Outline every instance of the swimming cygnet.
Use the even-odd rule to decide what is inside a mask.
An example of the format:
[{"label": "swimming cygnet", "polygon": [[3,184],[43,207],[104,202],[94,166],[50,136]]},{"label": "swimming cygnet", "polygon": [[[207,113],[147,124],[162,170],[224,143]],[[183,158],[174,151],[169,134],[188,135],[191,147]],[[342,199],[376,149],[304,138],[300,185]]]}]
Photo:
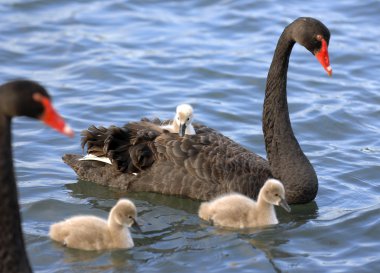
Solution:
[{"label": "swimming cygnet", "polygon": [[137,214],[135,205],[129,199],[120,199],[117,203],[111,210],[109,216],[108,221],[94,216],[76,216],[55,224],[51,225],[49,234],[52,239],[59,242],[68,247],[85,250],[95,250],[123,248],[132,248],[134,244],[128,227],[135,226],[139,229],[139,227],[135,219]]},{"label": "swimming cygnet", "polygon": [[161,128],[167,130],[172,133],[178,133],[182,138],[185,134],[190,135],[194,135],[196,134],[194,129],[192,125],[193,115],[193,109],[191,105],[187,104],[181,104],[177,106],[176,110],[176,114],[171,124],[167,125],[162,125]]},{"label": "swimming cygnet", "polygon": [[252,227],[277,224],[278,220],[273,205],[282,206],[288,213],[291,210],[285,199],[285,191],[281,182],[275,179],[268,179],[260,190],[257,202],[256,202],[244,195],[236,193],[232,193],[220,196],[209,202],[202,203],[198,212],[199,217],[207,221],[211,221],[215,225],[233,228],[248,228]]}]

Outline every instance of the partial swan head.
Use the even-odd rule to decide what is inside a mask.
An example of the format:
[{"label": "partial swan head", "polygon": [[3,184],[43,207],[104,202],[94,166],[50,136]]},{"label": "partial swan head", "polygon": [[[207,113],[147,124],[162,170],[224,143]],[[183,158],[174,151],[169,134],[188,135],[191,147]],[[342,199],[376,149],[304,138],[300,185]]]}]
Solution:
[{"label": "partial swan head", "polygon": [[[186,134],[196,134],[192,132],[193,130],[194,131],[191,124],[192,124],[193,116],[193,109],[191,105],[187,104],[182,104],[177,106],[176,110],[176,114],[174,119],[174,123],[179,127],[179,136],[183,137]],[[190,126],[192,130],[192,131],[190,131]],[[186,131],[187,127],[189,129]]]},{"label": "partial swan head", "polygon": [[285,196],[285,190],[283,185],[279,180],[273,179],[268,179],[261,190],[262,194],[263,192],[263,197],[265,201],[271,204],[283,207],[287,212],[290,212],[290,208],[286,201]]},{"label": "partial swan head", "polygon": [[137,211],[135,206],[130,200],[126,199],[120,199],[110,212],[109,221],[114,221],[118,224],[122,226],[135,227],[139,230],[140,228],[136,220],[137,215]]}]

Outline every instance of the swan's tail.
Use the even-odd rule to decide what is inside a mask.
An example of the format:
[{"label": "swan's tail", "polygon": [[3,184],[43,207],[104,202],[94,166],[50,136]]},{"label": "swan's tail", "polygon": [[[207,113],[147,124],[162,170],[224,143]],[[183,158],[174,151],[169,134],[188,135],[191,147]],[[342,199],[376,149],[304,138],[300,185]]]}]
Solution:
[{"label": "swan's tail", "polygon": [[154,123],[147,120],[144,120],[140,122],[129,123],[121,127],[112,126],[108,128],[91,126],[82,132],[82,149],[87,145],[87,153],[100,157],[108,157],[116,166],[119,171],[129,173],[137,173],[146,168],[151,166],[154,161],[154,146],[153,142],[157,136],[161,134],[162,130],[159,126]]}]

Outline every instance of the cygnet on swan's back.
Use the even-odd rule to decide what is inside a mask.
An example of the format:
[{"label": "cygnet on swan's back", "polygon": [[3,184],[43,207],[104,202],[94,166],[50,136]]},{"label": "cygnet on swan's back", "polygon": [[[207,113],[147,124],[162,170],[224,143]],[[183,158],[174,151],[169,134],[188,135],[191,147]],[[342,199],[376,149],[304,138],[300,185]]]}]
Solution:
[{"label": "cygnet on swan's back", "polygon": [[177,106],[176,110],[176,114],[171,124],[167,125],[162,125],[161,128],[167,130],[172,133],[178,133],[182,138],[185,134],[190,135],[194,135],[196,134],[192,124],[193,116],[193,109],[191,105],[187,104],[181,104]]},{"label": "cygnet on swan's back", "polygon": [[[196,134],[192,124],[193,116],[193,109],[191,105],[187,104],[179,104],[176,109],[176,114],[173,120],[168,124],[164,124],[159,127],[172,133],[178,133],[182,138],[185,134],[190,135],[194,135]],[[111,161],[108,157],[104,156],[97,156],[92,154],[88,154],[79,159],[81,161],[99,161],[108,164],[112,165]]]},{"label": "cygnet on swan's back", "polygon": [[55,224],[51,225],[49,235],[52,239],[61,243],[65,246],[72,248],[87,250],[96,250],[122,248],[132,248],[134,244],[128,227],[135,226],[139,229],[136,219],[137,214],[135,205],[129,199],[120,199],[117,203],[111,210],[109,216],[108,221],[94,216],[76,216]]},{"label": "cygnet on swan's back", "polygon": [[199,217],[207,221],[211,221],[215,225],[233,228],[245,228],[268,225],[277,224],[278,220],[273,205],[281,206],[288,212],[290,212],[290,208],[285,199],[285,191],[281,182],[275,179],[268,179],[260,190],[257,202],[239,193],[232,193],[220,196],[211,201],[202,203],[198,212]]}]

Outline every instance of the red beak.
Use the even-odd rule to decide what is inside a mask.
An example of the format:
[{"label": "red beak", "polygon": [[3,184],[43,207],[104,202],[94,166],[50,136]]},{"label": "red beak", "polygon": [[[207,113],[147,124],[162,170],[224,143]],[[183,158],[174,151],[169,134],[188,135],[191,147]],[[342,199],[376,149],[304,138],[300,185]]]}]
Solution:
[{"label": "red beak", "polygon": [[39,119],[45,123],[47,125],[55,129],[59,132],[70,137],[74,137],[74,133],[70,126],[66,124],[63,118],[56,112],[51,103],[49,99],[43,96],[35,94],[37,95],[33,97],[36,99],[34,100],[40,101],[44,107],[44,111],[40,118]]},{"label": "red beak", "polygon": [[315,55],[318,60],[324,68],[330,77],[332,74],[332,69],[330,65],[329,59],[328,48],[326,41],[323,39],[321,39],[322,46],[321,48]]}]

